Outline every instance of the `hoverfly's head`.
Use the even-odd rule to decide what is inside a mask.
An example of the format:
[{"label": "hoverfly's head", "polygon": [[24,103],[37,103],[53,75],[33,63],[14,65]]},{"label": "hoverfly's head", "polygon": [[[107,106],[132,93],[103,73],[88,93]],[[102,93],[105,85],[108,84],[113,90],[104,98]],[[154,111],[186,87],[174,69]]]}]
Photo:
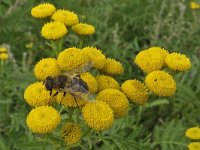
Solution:
[{"label": "hoverfly's head", "polygon": [[52,77],[50,76],[48,76],[44,82],[44,84],[47,90],[52,92],[53,88],[54,81]]}]

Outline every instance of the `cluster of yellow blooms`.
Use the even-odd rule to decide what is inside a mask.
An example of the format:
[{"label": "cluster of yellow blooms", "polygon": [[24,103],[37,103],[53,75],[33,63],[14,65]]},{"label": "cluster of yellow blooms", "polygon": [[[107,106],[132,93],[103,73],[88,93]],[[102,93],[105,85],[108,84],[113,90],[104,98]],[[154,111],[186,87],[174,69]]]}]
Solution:
[{"label": "cluster of yellow blooms", "polygon": [[148,89],[155,94],[159,96],[171,96],[175,93],[176,89],[176,83],[171,74],[161,69],[168,68],[174,71],[179,71],[181,72],[186,71],[191,68],[191,63],[189,58],[186,55],[174,52],[169,54],[170,53],[166,50],[162,48],[158,47],[151,47],[150,49],[144,50],[137,54],[137,55],[134,61],[138,66],[139,67],[147,74],[145,78],[145,83]]},{"label": "cluster of yellow blooms", "polygon": [[[103,131],[111,127],[116,119],[127,115],[129,106],[129,102],[135,104],[141,105],[147,103],[149,96],[149,90],[160,96],[170,96],[176,91],[176,84],[170,73],[159,70],[165,66],[177,71],[185,71],[190,68],[191,64],[189,59],[184,55],[173,53],[170,54],[165,50],[158,47],[153,47],[147,50],[140,52],[136,57],[135,62],[144,72],[148,73],[144,83],[136,79],[128,80],[120,85],[112,76],[121,75],[124,73],[123,65],[118,61],[112,58],[107,58],[98,48],[89,46],[82,48],[73,47],[65,49],[59,53],[57,58],[45,58],[41,60],[35,65],[34,72],[35,76],[39,81],[28,86],[24,93],[24,98],[29,105],[33,107],[33,108],[27,117],[27,124],[31,131],[35,133],[44,134],[52,132],[59,124],[62,124],[61,134],[66,144],[74,144],[81,140],[82,132],[80,123],[74,121],[70,118],[64,125],[61,122],[61,115],[53,106],[54,102],[61,103],[66,109],[71,110],[76,109],[81,110],[83,119],[90,128],[99,131]],[[81,35],[89,35],[95,33],[95,28],[91,25],[80,23],[76,14],[67,10],[56,10],[55,6],[46,2],[35,7],[31,11],[32,16],[36,18],[41,18],[50,17],[53,21],[45,24],[42,28],[41,35],[48,40],[56,40],[63,37],[68,32],[67,27],[72,26],[73,31]],[[63,92],[54,97],[50,96],[50,92],[46,88],[42,81],[44,81],[49,76],[54,77],[77,68],[89,62],[92,62],[92,69],[99,73],[95,77],[92,73],[88,72],[80,74],[80,78],[88,85],[89,91],[91,93],[94,100],[90,101],[83,99],[77,98],[75,102],[75,97],[68,92],[63,99]],[[54,94],[57,91],[53,91]]]},{"label": "cluster of yellow blooms", "polygon": [[192,140],[195,140],[195,142],[190,143],[188,146],[189,150],[200,150],[200,128],[198,127],[194,127],[187,129],[187,131],[185,133],[186,137]]},{"label": "cluster of yellow blooms", "polygon": [[190,5],[191,9],[200,9],[200,4],[193,1],[189,3],[191,4]]},{"label": "cluster of yellow blooms", "polygon": [[7,48],[3,47],[0,47],[0,60],[7,60],[9,56],[8,55]]},{"label": "cluster of yellow blooms", "polygon": [[68,29],[67,28],[71,27],[74,32],[80,35],[90,35],[94,33],[95,32],[95,28],[91,25],[84,23],[80,23],[78,17],[75,13],[68,10],[60,9],[56,10],[55,6],[49,3],[44,3],[32,8],[31,13],[33,17],[41,19],[48,17],[53,21],[51,21],[47,23],[42,27],[41,34],[45,39],[54,40],[56,40],[63,37],[68,33]]}]

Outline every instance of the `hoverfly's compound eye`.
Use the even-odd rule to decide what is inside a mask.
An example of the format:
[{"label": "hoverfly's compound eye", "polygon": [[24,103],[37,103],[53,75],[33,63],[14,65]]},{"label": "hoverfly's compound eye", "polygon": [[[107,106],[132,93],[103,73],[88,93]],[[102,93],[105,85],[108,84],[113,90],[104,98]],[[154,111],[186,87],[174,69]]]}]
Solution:
[{"label": "hoverfly's compound eye", "polygon": [[45,81],[45,86],[47,90],[52,91],[53,87],[53,78],[51,77],[47,77]]}]

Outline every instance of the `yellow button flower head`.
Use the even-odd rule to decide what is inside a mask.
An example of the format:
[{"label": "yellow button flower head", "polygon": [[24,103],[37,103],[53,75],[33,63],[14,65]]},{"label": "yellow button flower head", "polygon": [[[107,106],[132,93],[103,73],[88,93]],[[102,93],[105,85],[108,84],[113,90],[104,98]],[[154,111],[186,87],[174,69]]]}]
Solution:
[{"label": "yellow button flower head", "polygon": [[50,22],[45,24],[44,24],[43,28],[42,26],[41,34],[45,39],[52,40],[56,40],[60,38],[61,38],[66,35],[68,31],[66,27],[63,23],[59,22]]},{"label": "yellow button flower head", "polygon": [[193,1],[194,2],[190,2],[190,5],[191,9],[200,9],[200,5],[197,3]]},{"label": "yellow button flower head", "polygon": [[96,79],[97,81],[99,86],[98,87],[98,92],[102,91],[102,90],[110,88],[119,90],[120,88],[119,83],[113,78],[109,76],[103,75],[99,75],[95,77],[97,78]]},{"label": "yellow button flower head", "polygon": [[24,93],[24,98],[29,105],[33,107],[36,107],[44,105],[48,105],[50,103],[55,102],[53,101],[55,100],[51,99],[50,92],[45,89],[45,87],[42,82],[37,82],[32,84],[27,87]]},{"label": "yellow button flower head", "polygon": [[153,71],[160,70],[165,64],[165,59],[168,54],[169,53],[165,50],[159,47],[154,47],[150,48],[146,50],[144,50],[137,54],[135,60],[136,65],[141,68],[144,72],[149,73]]},{"label": "yellow button flower head", "polygon": [[180,71],[186,71],[190,69],[191,65],[190,59],[187,57],[185,56],[187,55],[176,53],[175,52],[170,54],[166,57],[165,61],[168,67],[173,70]]},{"label": "yellow button flower head", "polygon": [[[87,100],[85,99],[81,99],[77,97],[76,98],[76,102],[75,99],[71,94],[66,94],[65,98],[64,96],[63,98],[63,93],[59,93],[56,98],[57,103],[62,104],[66,107],[79,107],[84,106],[82,105],[86,104]],[[77,105],[78,103],[78,106]]]},{"label": "yellow button flower head", "polygon": [[89,60],[88,56],[84,55],[86,54],[84,53],[79,49],[74,47],[73,48],[69,48],[64,50],[65,51],[60,52],[57,59],[58,61],[59,67],[60,65],[61,70],[70,70],[80,66],[83,65],[89,61]]},{"label": "yellow button flower head", "polygon": [[60,70],[57,60],[53,58],[46,58],[41,60],[35,65],[34,72],[34,73],[37,79],[40,80],[45,80],[47,76],[48,77],[49,76],[54,77],[59,75],[60,74]]},{"label": "yellow button flower head", "polygon": [[121,86],[121,89],[123,92],[129,99],[132,103],[139,104],[143,104],[147,102],[148,98],[148,91],[145,85],[139,81],[137,80],[129,80],[125,81]]},{"label": "yellow button flower head", "polygon": [[81,79],[86,82],[89,88],[89,92],[92,93],[96,93],[98,88],[98,83],[95,78],[94,76],[93,76],[88,72],[81,74]]},{"label": "yellow button flower head", "polygon": [[94,34],[95,30],[94,26],[84,23],[81,23],[77,24],[73,26],[72,25],[72,30],[76,33],[82,35],[89,35]]},{"label": "yellow button flower head", "polygon": [[51,15],[51,19],[52,19],[56,21],[64,23],[66,26],[72,26],[79,23],[79,21],[78,17],[75,13],[68,10],[62,10],[60,9],[53,13],[52,17]]},{"label": "yellow button flower head", "polygon": [[62,138],[63,138],[65,143],[68,144],[74,144],[80,141],[82,134],[81,128],[80,125],[70,122],[67,122],[67,124],[66,122],[62,128],[61,133]]},{"label": "yellow button flower head", "polygon": [[170,74],[167,73],[163,71],[154,71],[152,72],[146,76],[145,80],[146,86],[147,84],[148,89],[157,95],[162,96],[171,96],[175,93],[176,89],[176,83]]},{"label": "yellow button flower head", "polygon": [[200,150],[200,142],[193,142],[188,145],[189,150]]},{"label": "yellow button flower head", "polygon": [[106,62],[103,68],[102,67],[102,71],[103,71],[108,74],[113,75],[120,75],[124,73],[124,70],[122,64],[114,59],[110,58],[108,58],[107,57]]},{"label": "yellow button flower head", "polygon": [[113,111],[112,110],[106,103],[99,101],[96,101],[88,103],[82,108],[82,114],[85,121],[89,126],[89,127],[93,128],[98,131],[106,130],[107,129],[111,127],[113,123],[114,119]]},{"label": "yellow button flower head", "polygon": [[90,61],[94,63],[93,66],[94,68],[98,69],[102,69],[104,67],[106,60],[105,55],[102,54],[101,50],[96,49],[98,48],[92,47],[86,47],[81,50],[85,53],[87,54],[85,55],[89,55],[88,56],[90,60]]},{"label": "yellow button flower head", "polygon": [[55,6],[49,3],[42,3],[44,4],[40,4],[32,8],[31,13],[32,16],[36,18],[40,18],[41,19],[52,15],[52,13],[56,10]]},{"label": "yellow button flower head", "polygon": [[26,121],[28,126],[34,134],[35,133],[44,134],[52,132],[59,124],[61,120],[61,117],[58,111],[52,107],[50,106],[41,106],[31,110],[31,111],[28,115]]},{"label": "yellow button flower head", "polygon": [[7,48],[3,47],[0,47],[0,53],[2,53],[7,52]]},{"label": "yellow button flower head", "polygon": [[187,129],[186,133],[185,131],[186,137],[188,137],[189,139],[196,140],[200,140],[200,128],[196,127],[192,127],[192,128]]},{"label": "yellow button flower head", "polygon": [[9,56],[8,55],[7,53],[0,53],[0,59],[5,60],[7,60]]},{"label": "yellow button flower head", "polygon": [[109,106],[113,111],[115,119],[116,118],[122,117],[126,115],[128,111],[128,108],[129,104],[128,100],[124,94],[118,90],[114,89],[106,89],[102,91],[97,95],[96,100],[105,102],[105,103],[109,105]]}]

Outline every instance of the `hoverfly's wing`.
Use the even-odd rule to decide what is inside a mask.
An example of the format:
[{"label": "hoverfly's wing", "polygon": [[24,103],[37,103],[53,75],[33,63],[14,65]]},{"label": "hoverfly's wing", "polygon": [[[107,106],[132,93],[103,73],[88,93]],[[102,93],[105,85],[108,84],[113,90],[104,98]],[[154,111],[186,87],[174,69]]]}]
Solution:
[{"label": "hoverfly's wing", "polygon": [[80,64],[80,65],[73,69],[62,72],[65,74],[81,74],[90,70],[93,65],[94,64],[90,61],[87,62],[83,64]]},{"label": "hoverfly's wing", "polygon": [[88,100],[88,94],[83,93],[79,92],[71,91],[71,93],[74,97],[84,100]]}]

